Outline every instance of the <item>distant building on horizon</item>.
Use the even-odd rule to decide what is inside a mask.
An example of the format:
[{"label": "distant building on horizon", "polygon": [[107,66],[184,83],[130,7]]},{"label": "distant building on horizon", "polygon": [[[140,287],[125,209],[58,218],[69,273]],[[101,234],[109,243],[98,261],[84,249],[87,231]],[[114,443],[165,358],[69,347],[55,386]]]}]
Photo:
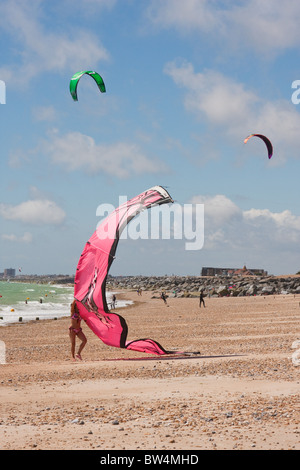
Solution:
[{"label": "distant building on horizon", "polygon": [[201,276],[226,276],[230,277],[235,275],[246,276],[267,276],[268,272],[262,269],[248,269],[244,264],[244,268],[221,268],[207,267],[203,267],[201,272]]},{"label": "distant building on horizon", "polygon": [[15,271],[16,273],[15,269],[11,268],[6,268],[5,270],[4,268],[3,278],[8,278],[15,277]]}]

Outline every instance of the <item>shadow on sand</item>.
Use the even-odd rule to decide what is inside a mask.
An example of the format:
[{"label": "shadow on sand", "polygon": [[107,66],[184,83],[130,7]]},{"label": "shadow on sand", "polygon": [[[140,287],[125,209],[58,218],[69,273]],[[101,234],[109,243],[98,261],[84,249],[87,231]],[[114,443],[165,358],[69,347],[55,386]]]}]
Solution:
[{"label": "shadow on sand", "polygon": [[108,359],[104,359],[104,361],[144,361],[155,360],[153,361],[170,360],[203,359],[225,358],[228,357],[232,358],[233,357],[238,357],[245,356],[240,354],[226,355],[209,355],[203,356],[199,353],[184,353],[182,354],[178,354],[174,355],[170,354],[162,356],[137,357],[131,358],[120,358]]}]

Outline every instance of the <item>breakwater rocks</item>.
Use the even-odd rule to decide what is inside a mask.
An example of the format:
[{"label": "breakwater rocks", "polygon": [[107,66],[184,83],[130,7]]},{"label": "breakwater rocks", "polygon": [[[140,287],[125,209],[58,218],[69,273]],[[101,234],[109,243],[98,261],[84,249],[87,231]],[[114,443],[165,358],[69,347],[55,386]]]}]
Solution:
[{"label": "breakwater rocks", "polygon": [[277,276],[255,277],[257,276],[232,278],[218,277],[186,276],[118,276],[117,277],[109,276],[107,282],[107,288],[111,290],[118,289],[123,289],[149,291],[158,292],[163,290],[178,297],[197,297],[202,290],[207,295],[216,297],[227,296],[271,295],[275,295],[300,294],[300,275],[295,275],[291,276]]}]

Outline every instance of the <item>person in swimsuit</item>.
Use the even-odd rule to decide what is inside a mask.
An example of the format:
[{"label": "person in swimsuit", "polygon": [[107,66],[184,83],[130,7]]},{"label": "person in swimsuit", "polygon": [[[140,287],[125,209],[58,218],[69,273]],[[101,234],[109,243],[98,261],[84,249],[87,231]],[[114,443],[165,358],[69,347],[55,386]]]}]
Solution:
[{"label": "person in swimsuit", "polygon": [[[78,308],[76,304],[76,300],[74,300],[71,305],[71,325],[69,328],[69,335],[71,343],[71,353],[74,362],[77,358],[82,360],[81,353],[87,342],[87,338],[84,334],[80,325],[81,323],[81,319]],[[75,357],[76,336],[82,341],[79,347],[78,352]]]}]

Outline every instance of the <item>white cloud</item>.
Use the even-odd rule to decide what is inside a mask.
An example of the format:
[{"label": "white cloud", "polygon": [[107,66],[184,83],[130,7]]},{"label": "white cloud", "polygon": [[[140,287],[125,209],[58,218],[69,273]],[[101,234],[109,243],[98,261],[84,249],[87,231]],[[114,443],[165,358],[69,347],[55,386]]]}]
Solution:
[{"label": "white cloud", "polygon": [[166,170],[164,164],[146,156],[142,152],[136,144],[122,142],[111,144],[97,144],[93,138],[78,132],[70,132],[63,136],[59,136],[54,133],[51,140],[43,144],[43,149],[50,157],[53,163],[64,166],[69,171],[73,171],[81,169],[88,173],[95,173],[104,172],[118,178],[127,178],[133,174],[152,173],[157,173]]},{"label": "white cloud", "polygon": [[22,63],[16,68],[11,65],[3,65],[0,69],[1,77],[8,83],[21,85],[28,82],[32,78],[41,73],[54,71],[59,72],[68,68],[76,70],[77,67],[83,67],[91,63],[95,64],[101,60],[107,60],[109,56],[107,51],[99,41],[98,37],[90,32],[80,29],[71,32],[67,31],[63,33],[54,33],[43,28],[41,18],[41,10],[42,2],[39,0],[33,0],[30,2],[11,0],[1,4],[1,25],[18,45],[18,57],[21,57]]},{"label": "white cloud", "polygon": [[163,2],[160,0],[152,0],[147,10],[147,16],[156,25],[164,27],[175,27],[182,31],[188,31],[192,29],[195,29],[203,31],[210,31],[218,26],[219,20],[215,10],[210,5],[212,2],[208,0],[186,0],[183,2],[180,0],[164,0]]},{"label": "white cloud", "polygon": [[276,241],[286,245],[287,249],[289,243],[294,243],[299,244],[300,240],[300,216],[296,216],[287,210],[278,213],[272,212],[268,209],[252,209],[247,211],[244,211],[243,216],[248,227],[255,227],[256,230],[262,227],[264,228],[264,233]]},{"label": "white cloud", "polygon": [[21,236],[18,236],[14,234],[2,234],[1,237],[4,240],[15,242],[20,243],[18,242],[25,243],[31,243],[33,239],[32,234],[29,232],[23,232],[25,233]]},{"label": "white cloud", "polygon": [[242,210],[232,201],[224,195],[207,196],[200,195],[192,197],[192,203],[204,203],[205,225],[205,237],[204,247],[209,250],[224,249],[229,249],[233,250],[237,249],[252,253],[257,252],[274,253],[274,250],[291,252],[297,250],[300,242],[300,216],[294,215],[291,211],[287,210],[280,212],[273,212],[268,209],[259,209],[253,208],[249,210]]},{"label": "white cloud", "polygon": [[66,215],[64,211],[52,201],[44,199],[46,200],[29,200],[21,203],[15,206],[1,203],[0,206],[0,214],[4,219],[18,221],[22,222],[26,224],[39,225],[47,224],[48,225],[59,225],[63,223]]},{"label": "white cloud", "polygon": [[56,115],[56,113],[54,108],[51,104],[50,106],[40,106],[33,109],[33,114],[34,118],[38,121],[52,121],[55,119]]},{"label": "white cloud", "polygon": [[[92,14],[95,10],[95,8],[100,9],[112,9],[117,2],[117,0],[82,0],[78,5],[77,7],[82,9],[81,10],[84,12],[88,9],[88,14],[91,10]],[[68,0],[72,7],[73,5],[74,7],[74,1],[72,0]],[[89,7],[90,7],[92,8],[90,10]]]},{"label": "white cloud", "polygon": [[273,213],[268,209],[252,209],[244,212],[244,216],[247,220],[251,221],[255,221],[259,219],[261,220],[265,219],[266,220],[270,220],[275,223],[279,227],[285,227],[298,230],[300,231],[300,217],[292,214],[290,210],[285,210],[279,213]]},{"label": "white cloud", "polygon": [[281,100],[270,102],[248,89],[244,84],[237,82],[231,78],[214,71],[206,70],[201,73],[196,73],[192,64],[184,61],[180,63],[170,62],[165,67],[165,73],[169,75],[177,85],[185,89],[184,103],[187,111],[194,113],[200,119],[215,127],[213,132],[217,132],[216,126],[226,136],[242,143],[245,137],[251,133],[261,133],[267,135],[272,141],[276,151],[276,159],[270,160],[273,165],[285,160],[290,152],[297,157],[300,122],[300,115],[292,103]]},{"label": "white cloud", "polygon": [[237,124],[247,116],[249,109],[253,108],[259,99],[253,92],[246,90],[243,84],[236,82],[230,78],[225,76],[218,72],[207,70],[202,73],[196,73],[192,64],[185,61],[179,63],[171,62],[166,65],[164,70],[174,81],[177,85],[182,87],[186,90],[185,101],[186,109],[200,116],[205,116],[211,123],[226,126],[229,118],[231,124],[235,123]]},{"label": "white cloud", "polygon": [[147,17],[155,25],[162,28],[174,28],[183,33],[192,33],[196,32],[212,35],[214,40],[219,40],[227,49],[245,46],[261,54],[272,53],[277,54],[286,49],[298,47],[300,36],[299,22],[300,18],[300,5],[298,0],[290,0],[286,3],[279,0],[246,0],[242,2],[220,2],[208,0],[163,0],[152,0],[147,10]]},{"label": "white cloud", "polygon": [[299,24],[300,18],[300,5],[298,0],[290,0],[286,3],[279,0],[250,0],[223,13],[228,33],[232,32],[240,40],[242,45],[246,43],[250,46],[255,47],[258,53],[267,52],[278,53],[286,49],[298,47],[300,36]]},{"label": "white cloud", "polygon": [[234,220],[240,220],[242,216],[242,212],[240,208],[228,198],[224,195],[206,196],[194,196],[191,201],[192,204],[204,204],[205,225],[207,222],[209,227],[220,227]]},{"label": "white cloud", "polygon": [[9,153],[8,161],[8,165],[13,168],[18,168],[23,167],[21,166],[30,162],[30,158],[28,154],[25,153],[23,149],[15,149]]}]

